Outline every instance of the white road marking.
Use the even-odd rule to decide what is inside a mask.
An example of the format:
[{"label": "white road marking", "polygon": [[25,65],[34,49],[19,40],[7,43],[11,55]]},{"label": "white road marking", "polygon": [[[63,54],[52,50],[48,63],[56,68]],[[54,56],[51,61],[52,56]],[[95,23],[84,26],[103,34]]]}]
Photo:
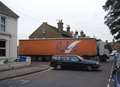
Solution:
[{"label": "white road marking", "polygon": [[110,82],[111,82],[113,69],[114,64],[113,62],[112,67],[110,73],[110,75],[108,81],[107,87],[110,87]]},{"label": "white road marking", "polygon": [[110,87],[109,83],[107,86],[108,87]]},{"label": "white road marking", "polygon": [[109,79],[109,83],[111,80],[112,79]]},{"label": "white road marking", "polygon": [[21,84],[25,84],[30,82],[30,80],[23,80],[25,79],[19,81],[21,81]]}]

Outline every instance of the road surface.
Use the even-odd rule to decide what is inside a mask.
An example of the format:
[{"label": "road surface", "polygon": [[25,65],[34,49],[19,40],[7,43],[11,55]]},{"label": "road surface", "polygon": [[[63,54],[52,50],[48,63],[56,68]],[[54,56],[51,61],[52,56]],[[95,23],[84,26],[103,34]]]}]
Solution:
[{"label": "road surface", "polygon": [[102,71],[91,71],[93,72],[88,71],[72,70],[50,70],[50,69],[46,71],[44,71],[37,73],[25,76],[15,78],[7,80],[1,81],[0,82],[0,87],[107,87],[108,83],[108,80],[110,76],[112,64],[110,63],[104,63],[101,68]]}]

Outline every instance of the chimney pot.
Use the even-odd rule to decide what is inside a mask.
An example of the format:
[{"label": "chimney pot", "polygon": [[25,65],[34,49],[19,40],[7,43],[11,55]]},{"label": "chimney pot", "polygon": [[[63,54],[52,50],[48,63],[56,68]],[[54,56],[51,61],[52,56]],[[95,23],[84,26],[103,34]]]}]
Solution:
[{"label": "chimney pot", "polygon": [[67,25],[67,32],[70,32],[70,27],[71,26]]}]

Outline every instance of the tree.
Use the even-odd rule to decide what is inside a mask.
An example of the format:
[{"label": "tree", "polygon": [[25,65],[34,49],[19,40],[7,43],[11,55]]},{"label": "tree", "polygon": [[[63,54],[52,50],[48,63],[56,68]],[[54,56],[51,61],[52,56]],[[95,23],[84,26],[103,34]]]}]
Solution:
[{"label": "tree", "polygon": [[104,22],[109,28],[111,33],[114,37],[116,40],[120,40],[120,0],[107,0],[105,3],[105,5],[103,7],[104,10],[108,12],[106,16],[105,17],[105,22]]}]

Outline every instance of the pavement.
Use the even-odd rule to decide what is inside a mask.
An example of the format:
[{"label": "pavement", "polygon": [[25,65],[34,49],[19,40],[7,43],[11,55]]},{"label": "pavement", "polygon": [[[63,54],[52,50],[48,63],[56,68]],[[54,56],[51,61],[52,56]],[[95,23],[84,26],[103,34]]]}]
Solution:
[{"label": "pavement", "polygon": [[0,80],[4,80],[17,77],[26,75],[38,72],[49,69],[51,67],[49,67],[47,62],[33,62],[31,65],[19,68],[15,68],[8,70],[0,71]]}]

